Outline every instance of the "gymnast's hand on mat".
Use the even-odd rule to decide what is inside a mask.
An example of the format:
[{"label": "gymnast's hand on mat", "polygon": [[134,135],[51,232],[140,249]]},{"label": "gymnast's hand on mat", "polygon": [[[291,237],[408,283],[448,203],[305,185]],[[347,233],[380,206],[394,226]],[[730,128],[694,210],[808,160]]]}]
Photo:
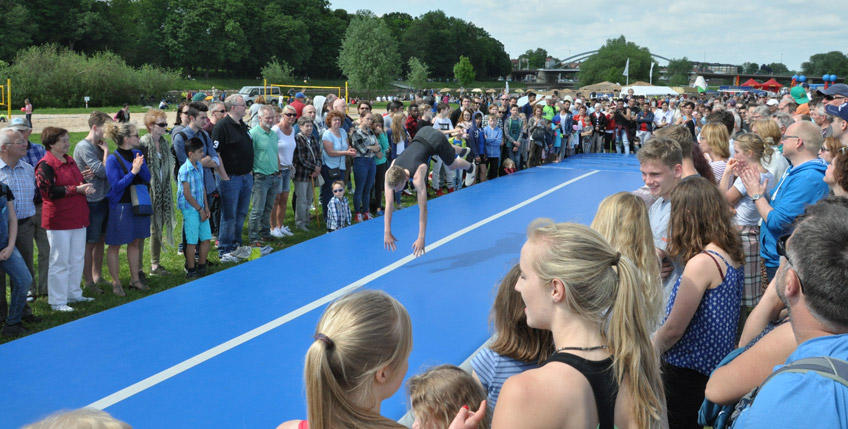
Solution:
[{"label": "gymnast's hand on mat", "polygon": [[413,243],[412,247],[414,256],[418,257],[424,254],[425,252],[425,241],[424,237],[420,237]]},{"label": "gymnast's hand on mat", "polygon": [[398,240],[390,233],[392,232],[385,232],[384,237],[384,245],[385,249],[392,251],[396,251],[396,243]]},{"label": "gymnast's hand on mat", "polygon": [[480,406],[476,412],[470,411],[467,406],[463,406],[457,414],[455,418],[450,424],[449,429],[466,429],[464,428],[472,429],[477,428],[479,424],[484,418],[487,410],[486,406],[486,402],[485,400],[481,402]]}]

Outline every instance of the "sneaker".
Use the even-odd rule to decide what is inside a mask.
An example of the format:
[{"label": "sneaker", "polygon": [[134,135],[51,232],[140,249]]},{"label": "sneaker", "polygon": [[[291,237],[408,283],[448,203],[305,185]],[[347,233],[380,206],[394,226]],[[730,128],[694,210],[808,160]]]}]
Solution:
[{"label": "sneaker", "polygon": [[198,277],[201,277],[206,275],[207,268],[207,264],[198,264],[196,267],[196,272]]},{"label": "sneaker", "polygon": [[407,196],[411,196],[413,195],[411,191],[408,189],[404,189],[402,192],[402,194]]},{"label": "sneaker", "polygon": [[219,261],[222,263],[234,263],[239,262],[239,258],[233,254],[235,252],[232,252],[223,254],[219,257]]},{"label": "sneaker", "polygon": [[87,297],[83,296],[82,296],[78,298],[69,298],[67,302],[70,303],[87,302],[94,301],[94,298]]},{"label": "sneaker", "polygon": [[5,325],[0,333],[3,337],[16,337],[25,335],[27,332],[23,327],[21,323],[18,323],[13,325]]},{"label": "sneaker", "polygon": [[186,275],[186,279],[189,280],[193,279],[198,277],[198,273],[196,268],[189,268],[191,269],[187,269]]},{"label": "sneaker", "polygon": [[357,223],[363,222],[363,216],[361,213],[357,213],[355,217],[354,222]]},{"label": "sneaker", "polygon": [[380,209],[379,208],[376,212],[377,217],[384,216],[385,213],[384,210]]},{"label": "sneaker", "polygon": [[281,226],[279,229],[280,232],[285,236],[289,236],[289,237],[294,235],[292,231],[286,226]]},{"label": "sneaker", "polygon": [[375,218],[376,217],[369,212],[366,212],[365,217],[366,220],[371,220]]},{"label": "sneaker", "polygon": [[151,269],[150,274],[152,276],[161,276],[168,275],[171,273],[170,272],[160,265],[155,268],[156,269]]},{"label": "sneaker", "polygon": [[270,232],[271,236],[275,238],[282,238],[285,236],[283,232],[282,232],[280,228],[272,228]]},{"label": "sneaker", "polygon": [[239,246],[235,251],[231,252],[233,255],[240,259],[247,259],[250,257],[251,253],[251,248],[248,246]]},{"label": "sneaker", "polygon": [[467,170],[466,176],[464,181],[465,187],[470,186],[474,184],[476,179],[477,166],[476,164],[472,162],[471,164],[471,168]]},{"label": "sneaker", "polygon": [[273,252],[273,247],[269,245],[266,245],[260,249],[260,254],[261,256],[265,256]]},{"label": "sneaker", "polygon": [[31,315],[24,316],[22,317],[22,321],[32,324],[36,324],[41,322],[42,320],[41,318],[33,314],[29,314]]},{"label": "sneaker", "polygon": [[72,312],[75,310],[74,309],[65,304],[61,304],[59,305],[51,305],[51,307],[54,311],[63,312]]},{"label": "sneaker", "polygon": [[447,193],[444,189],[440,189],[435,192],[435,196],[442,196],[447,194]]},{"label": "sneaker", "polygon": [[32,303],[35,299],[36,298],[32,291],[27,292],[26,301],[28,303]]}]

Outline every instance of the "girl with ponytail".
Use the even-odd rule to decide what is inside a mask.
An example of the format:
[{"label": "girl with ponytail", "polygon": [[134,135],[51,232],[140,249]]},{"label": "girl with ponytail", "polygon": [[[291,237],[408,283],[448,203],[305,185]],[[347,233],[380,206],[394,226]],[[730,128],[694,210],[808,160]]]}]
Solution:
[{"label": "girl with ponytail", "polygon": [[525,303],[528,327],[551,330],[556,350],[543,366],[509,378],[503,386],[493,417],[493,429],[516,428],[598,427],[603,429],[617,427],[653,428],[663,426],[665,421],[664,396],[660,380],[659,361],[650,340],[652,314],[642,281],[643,277],[630,258],[613,249],[599,233],[585,226],[571,223],[554,224],[551,220],[539,219],[528,227],[528,239],[522,249],[519,263],[521,272],[516,288]]},{"label": "girl with ponytail", "polygon": [[[381,402],[395,394],[400,387],[408,368],[408,358],[412,348],[412,334],[410,318],[404,306],[383,291],[363,290],[342,297],[328,306],[317,325],[313,342],[306,354],[304,373],[308,421],[291,421],[281,424],[278,429],[332,429],[355,428],[406,429],[402,425],[380,414]],[[467,425],[456,428],[471,427],[486,414],[484,404],[479,419],[470,420]]]}]

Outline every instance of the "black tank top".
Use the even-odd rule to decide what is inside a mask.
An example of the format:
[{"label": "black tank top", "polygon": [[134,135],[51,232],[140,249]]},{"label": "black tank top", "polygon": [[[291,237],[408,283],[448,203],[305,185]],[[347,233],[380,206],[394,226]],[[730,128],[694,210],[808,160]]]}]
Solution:
[{"label": "black tank top", "polygon": [[544,364],[545,365],[551,362],[560,362],[568,365],[578,370],[588,381],[592,389],[599,419],[599,429],[614,429],[614,419],[615,403],[618,391],[613,365],[612,358],[608,358],[600,361],[587,360],[581,357],[572,354],[559,352],[552,355]]}]

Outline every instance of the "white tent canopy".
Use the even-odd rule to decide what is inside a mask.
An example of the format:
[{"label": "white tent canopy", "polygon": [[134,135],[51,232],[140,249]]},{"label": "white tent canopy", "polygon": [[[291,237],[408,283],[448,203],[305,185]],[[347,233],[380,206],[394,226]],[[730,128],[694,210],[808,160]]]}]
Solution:
[{"label": "white tent canopy", "polygon": [[621,90],[621,94],[627,94],[628,90],[631,89],[634,91],[634,95],[638,96],[642,95],[646,96],[669,95],[679,95],[679,93],[671,88],[666,86],[630,86],[628,87],[623,87]]}]

